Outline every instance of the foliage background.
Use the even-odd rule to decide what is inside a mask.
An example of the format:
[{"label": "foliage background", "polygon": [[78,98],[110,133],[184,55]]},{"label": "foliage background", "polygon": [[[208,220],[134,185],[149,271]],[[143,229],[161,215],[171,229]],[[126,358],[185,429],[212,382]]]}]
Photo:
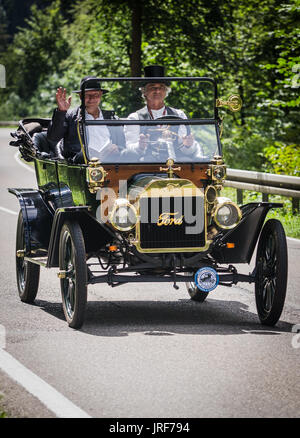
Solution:
[{"label": "foliage background", "polygon": [[6,66],[6,89],[0,89],[0,120],[15,120],[34,115],[50,117],[55,106],[55,90],[60,84],[70,91],[78,86],[80,78],[88,74],[103,76],[141,76],[143,72],[142,66],[154,63],[163,64],[169,76],[212,76],[218,81],[220,95],[226,97],[232,93],[240,93],[244,104],[242,110],[237,116],[225,111],[223,142],[225,158],[229,167],[272,172],[300,176],[299,116],[300,56],[299,44],[300,14],[300,0],[185,0],[83,0],[79,1],[61,0],[0,0],[0,63]]}]

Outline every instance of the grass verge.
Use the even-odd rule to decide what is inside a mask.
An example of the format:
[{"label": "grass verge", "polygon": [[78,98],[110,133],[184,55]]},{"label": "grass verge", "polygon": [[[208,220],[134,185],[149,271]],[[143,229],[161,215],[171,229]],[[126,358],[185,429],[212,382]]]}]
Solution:
[{"label": "grass verge", "polygon": [[[2,418],[6,418],[8,417],[6,412],[2,409],[1,404],[0,404],[0,419]],[[2,396],[0,393],[0,403],[1,403],[1,400]]]}]

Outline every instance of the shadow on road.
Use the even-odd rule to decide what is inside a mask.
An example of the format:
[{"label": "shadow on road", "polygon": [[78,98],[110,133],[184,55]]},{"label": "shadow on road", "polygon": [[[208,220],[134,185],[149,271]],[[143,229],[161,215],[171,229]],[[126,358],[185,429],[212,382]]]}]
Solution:
[{"label": "shadow on road", "polygon": [[[261,325],[256,314],[249,311],[248,306],[238,301],[227,301],[215,299],[208,299],[203,303],[197,303],[184,299],[176,301],[88,301],[85,322],[81,331],[90,335],[111,337],[120,336],[127,336],[131,333],[143,332],[148,336],[169,336],[177,334],[207,335],[218,334],[226,335],[247,333],[277,335],[284,332],[291,332],[292,324],[280,320],[274,328]],[[61,320],[64,320],[61,303],[50,303],[40,300],[36,300],[36,304],[46,312]]]}]

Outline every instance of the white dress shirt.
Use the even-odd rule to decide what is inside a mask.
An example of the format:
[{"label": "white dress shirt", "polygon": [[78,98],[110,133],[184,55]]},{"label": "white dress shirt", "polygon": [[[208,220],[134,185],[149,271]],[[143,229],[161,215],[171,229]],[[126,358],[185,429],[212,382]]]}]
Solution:
[{"label": "white dress shirt", "polygon": [[[89,152],[90,157],[97,157],[100,152],[105,149],[106,146],[111,143],[111,139],[109,130],[106,125],[91,125],[87,127],[87,141]],[[104,120],[104,118],[101,110],[99,108],[99,115],[96,119],[90,114],[86,111],[85,116],[86,120]]]}]

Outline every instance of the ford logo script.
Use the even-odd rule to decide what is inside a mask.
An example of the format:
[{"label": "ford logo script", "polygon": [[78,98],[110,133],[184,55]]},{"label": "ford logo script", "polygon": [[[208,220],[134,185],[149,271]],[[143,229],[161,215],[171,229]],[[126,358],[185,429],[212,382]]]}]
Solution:
[{"label": "ford logo script", "polygon": [[176,218],[175,216],[179,213],[177,212],[172,213],[166,212],[165,213],[161,213],[159,217],[157,222],[157,226],[162,226],[162,225],[166,226],[175,225],[182,225],[184,216],[183,215]]}]

